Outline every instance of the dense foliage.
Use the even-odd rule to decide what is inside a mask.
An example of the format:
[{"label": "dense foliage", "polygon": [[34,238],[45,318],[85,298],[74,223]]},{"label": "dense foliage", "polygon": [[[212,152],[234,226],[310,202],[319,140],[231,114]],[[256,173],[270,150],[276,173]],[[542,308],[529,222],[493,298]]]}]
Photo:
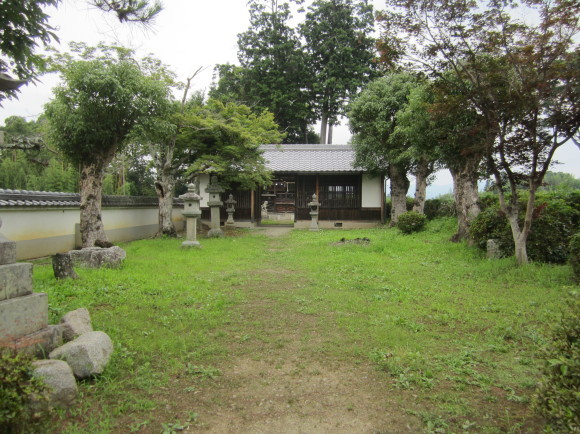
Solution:
[{"label": "dense foliage", "polygon": [[424,227],[427,221],[426,216],[415,211],[407,211],[399,216],[396,227],[404,233],[409,234],[415,232],[421,231]]},{"label": "dense foliage", "polygon": [[[531,260],[543,262],[562,263],[567,261],[569,254],[569,245],[571,238],[577,231],[580,226],[580,191],[572,191],[568,193],[539,193],[536,199],[533,226],[528,239],[528,253]],[[481,203],[485,208],[473,222],[470,230],[471,236],[478,247],[485,250],[487,239],[497,239],[503,256],[510,256],[514,254],[513,240],[510,226],[498,203],[497,196],[490,196],[484,198]],[[524,196],[520,199],[519,206],[524,209],[528,198]]]},{"label": "dense foliage", "polygon": [[0,353],[0,431],[5,433],[34,432],[42,422],[41,414],[36,414],[29,404],[31,400],[42,401],[46,387],[42,381],[33,375],[32,371],[31,358],[8,351],[3,349]]},{"label": "dense foliage", "polygon": [[579,398],[580,384],[580,297],[574,293],[567,309],[555,330],[550,344],[545,350],[545,366],[543,372],[543,378],[534,397],[533,404],[534,408],[547,419],[547,432],[577,432],[580,428],[580,402]]},{"label": "dense foliage", "polygon": [[569,261],[572,268],[573,276],[574,280],[578,283],[580,283],[580,232],[578,232],[572,236],[570,243],[569,250],[570,248],[570,254]]},{"label": "dense foliage", "polygon": [[428,199],[425,202],[424,213],[428,220],[432,220],[437,218],[446,217],[455,217],[456,213],[455,202],[452,195],[448,194],[436,198]]},{"label": "dense foliage", "polygon": [[[471,2],[460,1],[430,2],[419,0],[387,0],[389,9],[382,14],[383,32],[380,46],[382,58],[389,66],[410,67],[438,78],[466,103],[467,108],[481,115],[485,139],[483,153],[486,169],[497,183],[501,207],[511,226],[516,259],[519,265],[528,262],[526,243],[532,226],[535,192],[541,185],[557,149],[577,134],[580,123],[578,99],[578,32],[577,3],[566,0],[549,0],[527,1],[522,5],[513,1]],[[532,192],[527,197],[529,201],[524,210],[519,205],[520,185]],[[520,14],[519,7],[526,9],[526,14]]]}]

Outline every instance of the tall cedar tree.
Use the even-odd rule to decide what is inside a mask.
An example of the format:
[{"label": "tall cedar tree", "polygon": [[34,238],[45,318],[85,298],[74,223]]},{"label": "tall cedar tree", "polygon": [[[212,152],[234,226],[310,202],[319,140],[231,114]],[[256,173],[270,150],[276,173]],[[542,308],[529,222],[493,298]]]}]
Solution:
[{"label": "tall cedar tree", "polygon": [[[289,3],[280,3],[276,0],[251,0],[249,4],[250,8],[250,28],[245,32],[238,35],[238,58],[242,68],[229,71],[237,73],[234,77],[240,79],[241,98],[237,102],[246,104],[256,111],[267,109],[274,114],[275,121],[286,135],[285,143],[298,143],[306,141],[309,124],[314,120],[309,102],[306,63],[306,58],[295,30],[289,24],[291,15]],[[227,81],[220,81],[219,85],[226,85]]]},{"label": "tall cedar tree", "polygon": [[[535,194],[552,162],[555,150],[575,135],[580,124],[578,59],[579,50],[577,41],[579,15],[577,2],[566,0],[525,0],[518,10],[518,4],[509,0],[492,0],[487,5],[459,0],[440,2],[421,0],[387,0],[392,10],[383,15],[382,58],[391,63],[404,62],[445,79],[445,73],[450,72],[454,77],[446,83],[454,87],[484,119],[486,138],[484,157],[488,172],[495,178],[502,210],[506,214],[512,230],[517,264],[527,264],[526,240],[531,229],[535,206]],[[525,212],[520,216],[518,202],[521,184],[526,184],[529,195]],[[534,23],[526,23],[517,18],[522,15],[538,17]]]},{"label": "tall cedar tree", "polygon": [[299,28],[308,54],[308,65],[311,76],[312,105],[316,111],[317,118],[321,120],[320,143],[332,143],[332,126],[336,125],[338,117],[344,113],[348,99],[357,94],[361,87],[375,76],[375,65],[373,61],[375,57],[375,40],[370,36],[374,29],[373,7],[365,0],[356,2],[352,0],[315,0],[310,7],[304,22]]},{"label": "tall cedar tree", "polygon": [[104,171],[117,153],[126,145],[131,132],[137,124],[150,122],[156,114],[167,110],[169,88],[164,82],[145,74],[131,51],[117,47],[90,48],[79,43],[72,47],[78,58],[68,55],[56,57],[55,68],[62,74],[63,84],[53,89],[54,99],[46,105],[46,116],[50,125],[49,138],[72,162],[80,166],[80,184],[81,204],[80,229],[83,247],[93,246],[97,240],[107,241],[101,214],[101,203]]}]

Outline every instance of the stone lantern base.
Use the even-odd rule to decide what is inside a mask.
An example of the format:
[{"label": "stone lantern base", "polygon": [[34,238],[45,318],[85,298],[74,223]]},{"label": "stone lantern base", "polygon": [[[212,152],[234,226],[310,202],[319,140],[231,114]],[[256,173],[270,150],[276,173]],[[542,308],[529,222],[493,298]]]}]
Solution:
[{"label": "stone lantern base", "polygon": [[201,248],[201,244],[197,241],[188,241],[190,240],[182,242],[181,247],[183,248],[187,248],[194,247]]}]

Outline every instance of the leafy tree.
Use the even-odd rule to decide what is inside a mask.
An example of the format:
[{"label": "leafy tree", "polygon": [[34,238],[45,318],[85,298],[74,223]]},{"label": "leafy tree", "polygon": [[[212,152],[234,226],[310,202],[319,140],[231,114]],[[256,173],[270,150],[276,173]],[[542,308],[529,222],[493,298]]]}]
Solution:
[{"label": "leafy tree", "polygon": [[[486,135],[485,161],[487,169],[496,181],[502,210],[509,220],[514,240],[515,254],[518,264],[527,263],[526,241],[532,225],[535,196],[551,163],[555,150],[575,135],[578,130],[580,115],[578,105],[578,47],[575,41],[578,30],[577,5],[567,0],[530,0],[523,3],[529,15],[538,16],[537,23],[528,24],[517,19],[513,9],[518,5],[511,1],[492,1],[485,7],[478,2],[466,2],[459,0],[440,2],[389,0],[391,11],[383,15],[383,48],[393,63],[402,60],[445,79],[445,73],[450,72],[454,79],[447,81],[468,99],[473,109],[483,115]],[[522,224],[519,217],[518,187],[522,182],[526,184],[530,193]],[[506,196],[504,186],[511,194]]]},{"label": "leafy tree", "polygon": [[[41,56],[35,52],[39,45],[48,46],[53,41],[58,40],[55,30],[49,23],[49,16],[44,10],[49,7],[57,7],[61,0],[7,0],[1,2],[0,13],[0,76],[3,80],[0,84],[0,102],[6,98],[10,99],[15,97],[19,86],[27,80],[35,80],[38,74],[44,70],[45,62]],[[114,12],[120,21],[135,21],[148,24],[161,11],[161,4],[156,0],[151,6],[149,0],[86,0],[92,5],[106,12]],[[11,75],[15,76],[20,80],[10,80]]]},{"label": "leafy tree", "polygon": [[270,182],[270,174],[266,168],[259,148],[261,143],[281,143],[283,136],[279,131],[272,114],[266,111],[256,114],[247,106],[231,103],[225,104],[216,100],[210,100],[205,104],[194,107],[185,114],[185,120],[188,128],[184,128],[177,141],[186,143],[189,149],[195,151],[195,160],[187,171],[195,175],[204,173],[217,174],[224,185],[239,184],[244,190],[266,185]]},{"label": "leafy tree", "polygon": [[410,149],[412,145],[407,136],[397,131],[398,123],[398,113],[406,109],[408,104],[408,98],[412,89],[418,86],[418,79],[407,73],[394,73],[371,82],[351,104],[348,115],[356,153],[356,165],[375,173],[388,173],[391,186],[391,225],[396,225],[399,215],[406,212],[406,196],[410,183],[408,177],[414,162],[414,156]]},{"label": "leafy tree", "polygon": [[411,157],[411,171],[416,177],[416,187],[413,206],[413,211],[423,214],[426,198],[426,191],[430,176],[440,167],[439,161],[441,157],[436,145],[437,143],[434,137],[434,128],[429,109],[432,101],[431,87],[428,82],[420,82],[417,86],[411,89],[408,96],[408,103],[396,115],[397,126],[393,133],[403,142],[408,143],[411,147],[406,151]]},{"label": "leafy tree", "polygon": [[554,172],[548,171],[545,176],[543,185],[541,189],[549,191],[558,190],[580,190],[580,180],[573,175],[569,173],[558,172]]},{"label": "leafy tree", "polygon": [[468,240],[470,243],[469,229],[472,222],[480,212],[478,186],[478,181],[481,176],[480,166],[484,157],[487,141],[483,116],[474,109],[465,96],[442,80],[437,80],[428,87],[426,97],[428,116],[428,127],[424,128],[425,134],[424,139],[434,146],[434,151],[440,164],[448,168],[452,176],[454,185],[454,194],[458,227],[457,231],[452,238],[452,241]]},{"label": "leafy tree", "polygon": [[72,51],[78,54],[76,58],[70,55],[58,56],[55,60],[55,67],[61,73],[64,83],[53,90],[55,98],[46,105],[46,115],[50,125],[49,138],[64,154],[68,159],[80,167],[81,215],[80,228],[83,247],[93,246],[96,240],[106,240],[101,215],[102,182],[105,170],[114,157],[127,143],[128,137],[138,123],[147,124],[155,114],[165,112],[169,90],[165,83],[144,73],[138,62],[134,60],[132,51],[118,47],[87,47],[82,44],[75,44]]},{"label": "leafy tree", "polygon": [[209,173],[218,174],[224,183],[239,183],[246,188],[250,188],[267,183],[270,175],[266,172],[258,146],[263,143],[280,143],[283,136],[279,131],[272,114],[266,111],[256,114],[247,106],[213,99],[205,102],[202,93],[196,93],[188,99],[188,93],[194,74],[187,81],[181,101],[173,101],[171,111],[151,124],[149,129],[142,129],[138,138],[149,147],[156,171],[155,189],[159,200],[159,233],[175,237],[176,233],[171,217],[173,200],[176,185],[180,178],[195,176],[200,173]]},{"label": "leafy tree", "polygon": [[308,140],[309,132],[309,125],[314,119],[308,92],[308,75],[306,67],[306,58],[296,31],[289,24],[291,17],[290,4],[280,3],[276,0],[250,0],[250,29],[238,35],[238,57],[241,67],[233,67],[226,65],[219,65],[217,69],[220,75],[216,87],[210,95],[225,102],[230,101],[247,105],[257,112],[267,109],[274,114],[275,121],[286,135],[285,143],[301,143]]},{"label": "leafy tree", "polygon": [[78,191],[78,175],[76,170],[63,160],[62,156],[56,151],[47,147],[43,139],[43,130],[45,121],[42,117],[36,121],[26,121],[23,117],[12,116],[5,119],[5,126],[0,129],[4,134],[4,144],[0,144],[0,188],[52,191]]},{"label": "leafy tree", "polygon": [[[300,27],[300,32],[306,43],[305,47],[308,54],[307,61],[311,76],[312,104],[319,119],[321,119],[320,143],[332,143],[332,126],[336,125],[338,116],[344,114],[346,105],[350,97],[356,94],[363,84],[371,80],[374,74],[374,40],[370,35],[374,28],[373,7],[365,0],[357,2],[350,0],[315,0],[310,7],[304,22]],[[327,135],[327,125],[329,130]]]}]

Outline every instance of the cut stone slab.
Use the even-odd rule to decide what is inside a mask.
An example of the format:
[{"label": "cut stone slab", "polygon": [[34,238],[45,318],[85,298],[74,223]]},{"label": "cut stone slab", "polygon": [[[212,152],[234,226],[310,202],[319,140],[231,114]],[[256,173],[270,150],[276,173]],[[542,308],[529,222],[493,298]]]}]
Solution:
[{"label": "cut stone slab", "polygon": [[126,252],[118,246],[114,246],[109,248],[92,247],[84,248],[80,250],[72,250],[68,252],[70,256],[74,266],[90,268],[98,268],[105,267],[116,268],[121,265],[126,256]]},{"label": "cut stone slab", "polygon": [[42,379],[49,389],[49,398],[48,405],[51,407],[68,409],[75,401],[78,395],[78,387],[71,367],[66,362],[59,360],[37,360],[32,363],[34,370],[33,375]]},{"label": "cut stone slab", "polygon": [[7,239],[0,234],[0,265],[16,263],[16,243]]},{"label": "cut stone slab", "polygon": [[28,295],[32,293],[32,264],[28,263],[15,263],[11,264],[0,265],[0,301],[17,297]]},{"label": "cut stone slab", "polygon": [[44,293],[33,293],[33,294],[21,297],[0,301],[0,346],[8,346],[13,341],[27,335],[46,328],[48,324],[48,296]]},{"label": "cut stone slab", "polygon": [[60,326],[54,325],[49,325],[48,327],[31,334],[29,334],[16,340],[11,342],[8,346],[18,352],[31,355],[40,358],[45,358],[49,353],[63,344],[62,333]]},{"label": "cut stone slab", "polygon": [[69,342],[85,333],[93,331],[89,311],[85,308],[81,308],[76,310],[69,312],[63,316],[60,324],[62,331],[64,341]]},{"label": "cut stone slab", "polygon": [[50,359],[58,359],[66,361],[72,369],[76,378],[81,379],[97,375],[102,373],[108,363],[113,350],[113,344],[109,336],[105,333],[101,331],[94,331],[85,333],[75,340],[67,343],[48,354]]}]

